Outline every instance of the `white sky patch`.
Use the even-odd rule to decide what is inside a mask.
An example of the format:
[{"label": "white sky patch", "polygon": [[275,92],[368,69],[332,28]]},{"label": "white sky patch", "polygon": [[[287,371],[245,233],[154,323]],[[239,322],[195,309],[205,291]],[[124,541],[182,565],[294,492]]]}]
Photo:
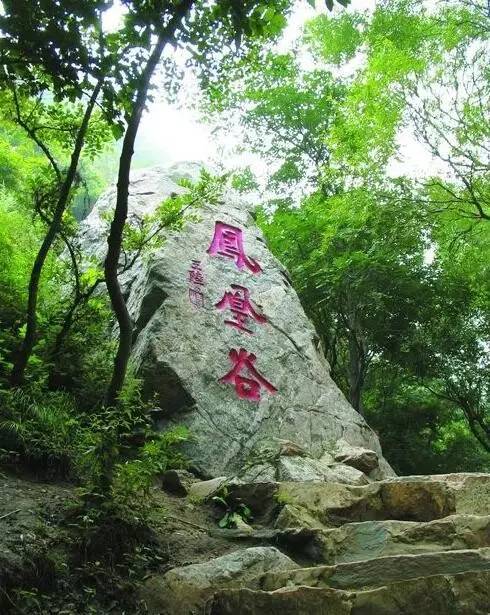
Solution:
[{"label": "white sky patch", "polygon": [[143,118],[135,147],[136,157],[135,162],[138,167],[150,166],[156,164],[161,164],[165,165],[184,160],[195,160],[204,162],[216,156],[218,151],[216,140],[211,133],[212,129],[210,126],[200,123],[198,113],[188,109],[181,108],[162,102],[155,102],[150,106],[150,110]]},{"label": "white sky patch", "polygon": [[391,177],[397,177],[403,175],[421,179],[431,176],[447,174],[447,168],[442,161],[436,159],[431,155],[426,146],[418,141],[410,128],[403,128],[398,134],[396,139],[398,144],[398,155],[389,162],[387,169],[387,174]]},{"label": "white sky patch", "polygon": [[109,10],[105,11],[102,17],[102,24],[105,32],[112,32],[116,31],[121,28],[123,22],[124,12],[124,8],[121,4],[119,0],[114,0],[113,6]]}]

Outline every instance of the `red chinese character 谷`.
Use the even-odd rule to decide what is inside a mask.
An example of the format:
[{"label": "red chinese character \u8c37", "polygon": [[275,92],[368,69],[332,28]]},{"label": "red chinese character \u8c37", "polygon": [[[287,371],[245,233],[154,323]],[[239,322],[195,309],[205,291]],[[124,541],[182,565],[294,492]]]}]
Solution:
[{"label": "red chinese character \u8c37", "polygon": [[246,267],[253,273],[259,274],[262,270],[259,263],[245,254],[243,242],[243,234],[242,230],[238,228],[216,220],[214,235],[211,245],[206,252],[211,255],[219,255],[234,259],[236,264],[239,269]]},{"label": "red chinese character \u8c37", "polygon": [[229,308],[233,315],[231,320],[225,320],[225,324],[235,327],[240,330],[252,334],[253,332],[245,327],[247,322],[250,317],[254,319],[260,324],[264,324],[267,320],[265,316],[256,312],[250,300],[250,293],[248,289],[240,285],[232,284],[231,287],[236,292],[227,291],[219,302],[214,305],[220,310]]},{"label": "red chinese character \u8c37", "polygon": [[[226,383],[233,384],[236,392],[239,398],[254,401],[260,401],[261,397],[261,386],[272,394],[276,393],[277,389],[260,374],[255,367],[256,356],[242,348],[238,351],[234,349],[230,350],[229,357],[233,365],[232,369],[218,381],[221,383]],[[245,376],[240,374],[243,370],[248,374]]]},{"label": "red chinese character \u8c37", "polygon": [[190,270],[188,272],[188,280],[192,283],[198,285],[204,285],[205,282],[204,277],[202,270],[200,261],[196,260],[193,260]]}]

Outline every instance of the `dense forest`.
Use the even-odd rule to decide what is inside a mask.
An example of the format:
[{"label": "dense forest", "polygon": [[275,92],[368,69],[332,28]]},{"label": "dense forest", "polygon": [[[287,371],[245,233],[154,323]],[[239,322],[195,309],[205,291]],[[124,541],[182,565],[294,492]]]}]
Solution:
[{"label": "dense forest", "polygon": [[[0,459],[7,468],[77,485],[80,498],[70,506],[69,519],[87,553],[108,531],[121,545],[128,536],[139,546],[150,522],[154,479],[167,469],[188,467],[178,445],[195,436],[183,426],[160,432],[151,417],[156,401],[145,394],[131,360],[134,327],[120,279],[186,225],[184,213],[220,197],[230,187],[256,206],[255,216],[272,252],[286,267],[306,313],[313,322],[335,383],[378,435],[386,458],[399,475],[490,472],[490,10],[486,0],[382,0],[365,9],[352,0],[247,0],[239,3],[232,0],[1,0],[0,155]],[[155,213],[129,225],[128,196],[135,144],[143,115],[157,95],[177,106],[191,105],[213,129],[213,138],[242,155],[208,165],[197,182],[182,181],[183,193],[164,200]],[[115,208],[107,213],[107,252],[102,262],[85,254],[78,238],[79,228],[100,195],[117,181]],[[11,594],[8,602],[26,605],[17,612],[122,612],[96,609],[90,582],[98,575],[85,569],[79,606],[59,611],[27,591]],[[142,546],[123,572],[139,579],[151,558]],[[301,31],[285,38],[291,16],[308,9]],[[106,13],[118,10],[118,27],[107,27]],[[190,78],[197,93],[181,92]],[[227,137],[232,125],[240,142]]]}]

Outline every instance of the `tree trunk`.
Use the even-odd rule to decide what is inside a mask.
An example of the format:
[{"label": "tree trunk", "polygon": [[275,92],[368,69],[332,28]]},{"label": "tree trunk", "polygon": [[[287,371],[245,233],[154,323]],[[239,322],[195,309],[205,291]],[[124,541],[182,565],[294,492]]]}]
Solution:
[{"label": "tree trunk", "polygon": [[54,214],[50,225],[36,257],[31,273],[28,291],[27,320],[26,334],[15,359],[10,381],[13,386],[18,386],[23,384],[27,364],[35,344],[37,325],[37,305],[40,279],[47,255],[60,229],[63,215],[66,209],[75,177],[89,124],[96,101],[102,87],[103,79],[100,79],[96,85],[89,101],[81,124],[79,129],[67,174],[61,188]]},{"label": "tree trunk", "polygon": [[349,337],[349,364],[348,368],[349,386],[349,401],[356,411],[363,415],[362,399],[361,398],[365,374],[365,362],[363,353],[359,347],[358,341],[354,335],[350,332]]},{"label": "tree trunk", "polygon": [[127,126],[120,158],[118,177],[116,206],[108,239],[108,250],[104,266],[106,283],[111,302],[119,327],[119,343],[114,363],[112,377],[106,395],[106,406],[114,406],[124,383],[132,348],[132,333],[133,325],[118,279],[118,269],[121,250],[123,232],[127,217],[131,163],[134,150],[134,145],[142,116],[146,103],[151,79],[167,43],[173,39],[175,31],[192,6],[195,0],[183,0],[176,10],[174,15],[159,36],[155,47],[149,58],[141,77],[141,81]]}]

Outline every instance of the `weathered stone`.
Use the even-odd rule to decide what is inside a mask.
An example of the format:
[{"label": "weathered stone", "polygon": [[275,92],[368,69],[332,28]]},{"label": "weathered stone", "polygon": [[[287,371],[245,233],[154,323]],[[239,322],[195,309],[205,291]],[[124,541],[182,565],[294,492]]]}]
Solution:
[{"label": "weathered stone", "polygon": [[344,485],[337,483],[301,482],[285,482],[278,485],[275,497],[277,501],[306,511],[310,517],[317,519],[319,524],[328,527],[337,526],[350,522],[377,520],[429,521],[455,514],[474,514],[487,515],[490,511],[488,493],[490,482],[490,474],[463,475],[427,476],[392,479],[363,486]]},{"label": "weathered stone", "polygon": [[454,494],[445,483],[441,482],[419,480],[421,481],[405,482],[380,483],[380,494],[386,519],[416,520],[426,521],[443,517],[451,514],[456,511]]},{"label": "weathered stone", "polygon": [[321,528],[322,526],[321,522],[307,511],[305,508],[287,504],[282,507],[273,527],[281,529],[298,528]]},{"label": "weathered stone", "polygon": [[250,466],[243,469],[238,476],[233,478],[232,482],[237,484],[240,483],[244,484],[269,482],[272,483],[276,482],[277,478],[277,467],[272,463],[260,463],[255,465]]},{"label": "weathered stone", "polygon": [[365,474],[351,466],[335,462],[334,458],[328,453],[324,453],[319,459],[313,458],[306,453],[302,448],[292,442],[279,440],[256,453],[255,463],[253,457],[233,480],[238,483],[289,481],[318,481],[339,482],[344,484],[363,485],[370,482]]},{"label": "weathered stone", "polygon": [[218,492],[227,482],[227,478],[222,476],[206,481],[195,482],[189,486],[188,493],[190,498],[203,501],[209,498]]},{"label": "weathered stone", "polygon": [[249,586],[253,588],[271,591],[287,586],[332,587],[340,589],[354,589],[376,587],[382,584],[398,582],[422,576],[428,576],[440,574],[456,574],[469,571],[485,571],[490,570],[490,547],[476,550],[461,550],[408,555],[396,555],[338,564],[333,566],[322,566],[267,573],[253,580]]},{"label": "weathered stone", "polygon": [[279,459],[277,466],[277,479],[280,481],[321,481],[336,482],[355,485],[363,485],[369,482],[365,474],[352,467],[340,464],[326,465],[323,461],[305,457],[285,457]]},{"label": "weathered stone", "polygon": [[187,495],[192,484],[200,481],[191,473],[185,470],[169,470],[158,476],[162,488],[170,493],[184,497]]},{"label": "weathered stone", "polygon": [[335,462],[333,455],[328,452],[324,452],[320,458],[320,461],[324,464],[328,466],[333,465]]},{"label": "weathered stone", "polygon": [[490,572],[477,572],[471,571],[453,575],[437,575],[389,584],[370,590],[352,592],[327,588],[320,588],[303,586],[283,588],[277,591],[259,591],[246,588],[221,590],[216,594],[207,611],[207,615],[412,615],[488,615],[488,606],[490,602]]},{"label": "weathered stone", "polygon": [[274,547],[255,547],[234,552],[201,564],[195,564],[171,570],[164,575],[151,577],[145,584],[142,594],[150,614],[188,615],[192,613],[202,613],[205,603],[218,588],[245,586],[253,578],[271,569],[278,571],[295,568],[296,564],[289,558]]},{"label": "weathered stone", "polygon": [[297,509],[302,509],[311,517],[316,518],[318,526],[333,527],[347,522],[379,519],[383,518],[382,500],[379,493],[380,489],[379,484],[375,483],[364,486],[354,486],[341,484],[336,482],[332,483],[311,482],[307,483],[293,482],[279,483],[275,500],[281,504],[288,504]]},{"label": "weathered stone", "polygon": [[375,451],[361,447],[354,447],[344,440],[342,439],[336,443],[336,449],[335,460],[339,462],[355,468],[367,474],[368,474],[376,468],[378,467],[378,455]]},{"label": "weathered stone", "polygon": [[328,482],[336,482],[353,485],[365,485],[370,482],[365,473],[351,466],[339,463],[335,463],[329,466],[329,471],[326,476],[325,480]]},{"label": "weathered stone", "polygon": [[486,473],[456,473],[452,474],[406,476],[398,478],[388,479],[384,482],[388,484],[400,482],[406,483],[443,482],[454,497],[454,512],[461,514],[471,514],[486,515],[490,514],[490,474]]},{"label": "weathered stone", "polygon": [[272,592],[258,591],[245,588],[221,591],[217,592],[208,607],[205,615],[340,615],[350,615],[351,607],[348,601],[348,595],[336,590],[311,588],[307,587],[294,587]]},{"label": "weathered stone", "polygon": [[[394,521],[390,520],[380,521],[369,521],[358,523],[350,523],[334,529],[314,529],[309,532],[309,539],[304,542],[303,550],[314,561],[331,564],[355,561],[397,554],[414,554],[448,550],[472,549],[490,546],[490,516],[456,515],[429,522]],[[305,518],[298,515],[301,523]]]},{"label": "weathered stone", "polygon": [[[253,502],[254,515],[260,516],[267,511],[267,520],[271,523],[270,514],[276,512],[276,527],[301,527],[302,523],[307,527],[336,527],[345,523],[375,520],[429,521],[456,514],[472,514],[471,497],[474,493],[476,514],[485,515],[490,512],[483,497],[490,482],[490,475],[479,474],[474,481],[470,475],[458,481],[449,475],[446,482],[436,477],[411,477],[406,481],[401,479],[375,482],[362,486],[317,481],[230,485],[231,493],[237,491],[241,500],[250,504],[249,497]],[[259,489],[261,497],[253,496]]]},{"label": "weathered stone", "polygon": [[[269,251],[248,206],[237,194],[229,191],[220,203],[202,206],[197,219],[188,217],[183,231],[168,236],[165,245],[148,256],[122,278],[129,309],[135,324],[133,360],[143,380],[145,396],[158,395],[158,404],[165,413],[161,428],[185,423],[194,437],[185,445],[185,451],[198,470],[212,476],[237,473],[252,451],[263,442],[276,438],[290,441],[316,458],[342,438],[350,444],[374,450],[379,456],[382,476],[394,474],[382,455],[377,436],[346,400],[329,375],[329,367],[321,351],[317,334],[304,312],[285,270]],[[153,212],[159,203],[173,192],[180,193],[184,189],[177,184],[180,177],[196,176],[197,165],[179,165],[166,169],[158,168],[134,173],[130,187],[129,218]],[[262,389],[260,403],[238,398],[234,385],[220,380],[232,369],[229,352],[241,348],[256,356],[255,369],[277,389],[276,393]],[[100,199],[82,226],[81,240],[85,251],[102,259],[105,254],[107,225],[101,216],[115,204],[115,188],[110,188]],[[252,335],[224,323],[234,315],[215,307],[233,285],[248,289],[256,312],[264,315],[268,322],[260,323],[251,318],[246,324]],[[218,221],[242,231],[244,249],[247,257],[260,264],[262,271],[253,273],[247,266],[238,267],[231,252],[211,255],[209,250]],[[188,279],[193,260],[201,264],[204,284],[193,285]],[[189,288],[202,292],[202,307],[190,302]]]},{"label": "weathered stone", "polygon": [[307,454],[305,450],[300,446],[288,440],[280,440],[279,443],[280,446],[279,451],[279,456],[290,456],[292,457],[297,456],[306,456]]},{"label": "weathered stone", "polygon": [[277,477],[279,481],[321,481],[325,480],[326,471],[328,471],[328,467],[323,465],[317,460],[309,458],[291,458],[287,457],[278,460],[277,469],[278,470]]}]

